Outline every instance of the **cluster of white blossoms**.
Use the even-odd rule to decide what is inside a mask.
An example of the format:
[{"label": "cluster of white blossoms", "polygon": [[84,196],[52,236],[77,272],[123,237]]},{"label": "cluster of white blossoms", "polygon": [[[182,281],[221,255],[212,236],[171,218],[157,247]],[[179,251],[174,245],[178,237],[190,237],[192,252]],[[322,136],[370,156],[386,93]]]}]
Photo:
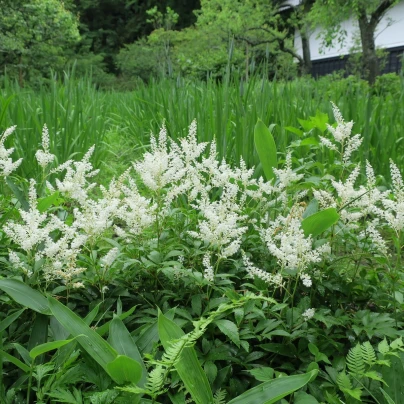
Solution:
[{"label": "cluster of white blossoms", "polygon": [[301,226],[301,222],[302,206],[296,206],[287,217],[279,215],[275,220],[269,223],[268,227],[261,227],[260,230],[261,237],[268,249],[271,255],[275,257],[281,269],[290,269],[295,270],[299,273],[302,273],[308,269],[310,265],[318,263],[322,260],[324,255],[330,253],[330,247],[328,243],[313,249],[313,242],[311,236],[306,237]]},{"label": "cluster of white blossoms", "polygon": [[340,153],[344,164],[349,164],[353,152],[357,150],[361,146],[362,139],[359,133],[353,136],[351,134],[353,126],[353,121],[345,122],[337,106],[332,103],[333,107],[333,113],[337,124],[336,128],[332,127],[333,126],[327,124],[327,127],[333,136],[334,142],[339,143],[339,147],[334,143],[328,139],[320,135],[320,142],[328,148],[335,151]]},{"label": "cluster of white blossoms", "polygon": [[43,150],[38,149],[35,155],[39,165],[43,168],[44,168],[53,162],[56,156],[54,154],[50,153],[50,142],[49,133],[48,129],[46,125],[43,126],[42,135],[42,146]]},{"label": "cluster of white blossoms", "polygon": [[315,309],[314,308],[310,308],[306,310],[302,314],[304,321],[307,321],[314,317],[315,313]]},{"label": "cluster of white blossoms", "polygon": [[[322,145],[340,153],[345,178],[331,179],[326,187],[296,192],[295,184],[302,180],[303,175],[292,168],[292,153],[287,153],[284,166],[273,170],[277,178],[270,181],[253,177],[254,169],[248,168],[242,158],[238,167],[233,168],[223,160],[219,161],[215,142],[198,144],[196,121],[192,122],[187,136],[176,142],[169,139],[164,125],[157,138],[151,136],[151,149],[136,163],[117,179],[113,179],[108,187],[98,186],[93,179],[98,172],[90,162],[94,145],[79,162],[70,160],[48,171],[46,193],[58,192],[68,200],[69,222],[56,214],[58,210],[42,212],[38,208],[35,180],[30,181],[28,211],[20,209],[21,221],[9,221],[4,227],[5,233],[30,257],[41,261],[46,280],[58,278],[72,284],[80,284],[78,275],[85,270],[78,263],[78,258],[89,244],[93,245],[109,231],[129,243],[139,239],[146,230],[165,225],[165,219],[186,201],[189,208],[195,210],[197,220],[187,219],[187,234],[200,242],[205,253],[201,264],[205,279],[214,282],[214,269],[220,260],[235,256],[241,252],[245,270],[250,277],[258,277],[274,287],[283,287],[284,278],[292,273],[307,287],[311,287],[319,264],[331,251],[328,243],[314,248],[312,236],[305,235],[301,225],[305,206],[299,202],[308,192],[313,194],[321,209],[336,207],[340,216],[339,229],[351,231],[361,228],[358,238],[363,245],[388,256],[388,250],[380,229],[384,226],[393,229],[397,235],[404,229],[404,182],[396,165],[391,161],[392,190],[379,190],[373,170],[368,161],[365,166],[367,181],[364,185],[355,186],[362,168],[356,165],[349,173],[351,155],[361,144],[360,135],[351,136],[353,123],[344,121],[335,104],[333,108],[337,126],[328,128],[332,135],[332,140],[321,137]],[[272,260],[270,265],[255,265],[241,249],[250,230],[260,240]],[[7,176],[20,165],[21,159],[13,163],[9,157],[14,149],[5,149],[4,140],[15,130],[14,126],[5,131],[0,141],[0,175]],[[42,149],[35,154],[39,164],[44,169],[55,162],[55,156],[51,153],[48,129],[44,126],[42,134]],[[111,267],[120,252],[116,247],[99,260],[104,269]],[[10,261],[27,274],[30,270],[15,252],[10,252]],[[258,267],[274,267],[272,274]],[[130,170],[134,170],[136,179],[131,176]]]},{"label": "cluster of white blossoms", "polygon": [[19,167],[22,162],[22,158],[21,158],[14,162],[12,160],[9,156],[14,152],[15,148],[6,149],[4,144],[6,140],[15,130],[17,126],[12,126],[4,131],[0,139],[0,176],[4,177],[8,176]]}]

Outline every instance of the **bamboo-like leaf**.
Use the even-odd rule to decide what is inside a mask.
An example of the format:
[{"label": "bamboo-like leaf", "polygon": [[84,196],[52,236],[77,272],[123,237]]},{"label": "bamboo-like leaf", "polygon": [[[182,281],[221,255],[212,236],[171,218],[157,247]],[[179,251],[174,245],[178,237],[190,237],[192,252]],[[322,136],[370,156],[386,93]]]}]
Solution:
[{"label": "bamboo-like leaf", "polygon": [[268,181],[276,177],[273,168],[277,168],[277,154],[276,145],[273,137],[268,127],[259,119],[255,126],[254,131],[254,140],[256,149],[264,172],[265,176]]},{"label": "bamboo-like leaf", "polygon": [[66,345],[73,341],[74,341],[74,337],[73,339],[64,340],[60,340],[46,343],[39,345],[38,345],[29,352],[30,358],[34,359],[38,356],[49,351],[57,349]]},{"label": "bamboo-like leaf", "polygon": [[18,367],[25,372],[29,372],[30,371],[30,367],[26,365],[22,362],[16,358],[6,352],[2,350],[0,350],[0,357],[2,357],[3,361],[7,361],[12,363]]},{"label": "bamboo-like leaf", "polygon": [[60,195],[61,194],[57,191],[50,195],[49,196],[38,199],[37,207],[38,211],[42,213],[44,212],[53,205],[57,205]]},{"label": "bamboo-like leaf", "polygon": [[[68,308],[56,300],[50,297],[48,297],[49,306],[52,312],[52,313],[63,326],[74,338],[75,336],[83,349],[108,373],[107,366],[108,364],[116,359],[118,355],[116,351],[98,334],[93,330],[79,317]],[[114,379],[117,383],[119,381]]]},{"label": "bamboo-like leaf", "polygon": [[136,361],[128,356],[122,355],[118,355],[113,361],[107,364],[107,371],[111,376],[118,384],[131,383],[137,384],[142,376],[142,368],[140,364]]},{"label": "bamboo-like leaf", "polygon": [[14,300],[18,303],[26,307],[43,314],[50,315],[51,313],[49,309],[48,303],[45,297],[39,292],[33,289],[29,286],[22,282],[14,279],[0,279],[0,288],[5,292]]},{"label": "bamboo-like leaf", "polygon": [[244,393],[230,401],[228,404],[271,404],[276,402],[284,397],[301,388],[311,381],[314,380],[318,373],[318,370],[311,370],[313,371],[300,375],[287,376],[268,381],[248,390]]},{"label": "bamboo-like leaf", "polygon": [[[185,347],[180,358],[175,367],[185,386],[191,395],[194,401],[198,404],[209,404],[213,403],[213,396],[207,377],[202,368],[199,362],[194,347]],[[181,328],[176,324],[165,316],[159,311],[158,322],[158,329],[161,343],[166,351],[169,349],[172,340],[178,339],[185,335]]]},{"label": "bamboo-like leaf", "polygon": [[0,323],[0,333],[9,327],[15,320],[19,318],[19,317],[25,310],[25,308],[23,308],[7,317],[3,320]]},{"label": "bamboo-like leaf", "polygon": [[301,222],[301,226],[303,230],[306,237],[310,235],[315,237],[322,233],[333,225],[338,222],[340,216],[335,208],[327,208],[311,215],[307,217]]},{"label": "bamboo-like leaf", "polygon": [[138,348],[131,335],[127,329],[123,322],[119,317],[115,316],[112,321],[110,325],[109,339],[108,340],[111,345],[119,354],[124,355],[138,362],[141,367],[142,374],[139,382],[139,386],[143,387],[147,379],[147,370],[144,363]]}]

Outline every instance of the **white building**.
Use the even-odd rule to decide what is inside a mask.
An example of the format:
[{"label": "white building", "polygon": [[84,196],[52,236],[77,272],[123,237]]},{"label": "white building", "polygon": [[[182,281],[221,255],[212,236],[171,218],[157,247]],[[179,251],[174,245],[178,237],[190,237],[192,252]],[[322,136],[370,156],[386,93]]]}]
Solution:
[{"label": "white building", "polygon": [[[320,37],[321,33],[321,26],[309,33],[309,37],[310,51],[314,75],[319,75],[326,74],[344,67],[348,55],[353,48],[360,46],[358,22],[352,19],[342,22],[342,29],[346,31],[347,35],[342,44],[335,40],[331,48],[324,48]],[[382,48],[389,51],[384,72],[388,72],[399,71],[404,50],[404,1],[402,0],[389,10],[378,25],[376,31],[375,41],[378,48]],[[296,31],[294,44],[298,54],[302,55],[302,43],[299,31]],[[299,4],[301,0],[289,0],[285,2],[285,7],[292,7]]]}]

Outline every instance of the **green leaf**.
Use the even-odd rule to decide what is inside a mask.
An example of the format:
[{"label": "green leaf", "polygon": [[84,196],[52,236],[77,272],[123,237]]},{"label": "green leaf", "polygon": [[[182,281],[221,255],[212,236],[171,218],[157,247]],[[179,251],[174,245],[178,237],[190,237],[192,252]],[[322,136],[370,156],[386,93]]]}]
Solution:
[{"label": "green leaf", "polygon": [[25,310],[25,308],[23,308],[7,317],[3,320],[0,323],[0,333],[9,327],[15,320],[19,318],[19,317]]},{"label": "green leaf", "polygon": [[134,341],[131,335],[124,324],[122,320],[115,316],[112,321],[110,325],[109,338],[108,340],[111,345],[119,354],[124,355],[138,362],[141,367],[142,373],[139,384],[140,387],[143,387],[147,379],[147,370],[137,346]]},{"label": "green leaf", "polygon": [[217,320],[214,322],[222,332],[224,334],[236,345],[239,347],[240,345],[240,341],[238,329],[235,323],[231,322],[231,321],[223,319],[224,320]]},{"label": "green leaf", "polygon": [[7,184],[16,197],[17,199],[20,203],[23,210],[28,211],[30,207],[29,204],[26,199],[24,194],[18,187],[11,179],[12,178],[8,177],[5,180]]},{"label": "green leaf", "polygon": [[119,384],[123,384],[128,382],[136,384],[138,383],[142,376],[142,368],[140,364],[135,360],[127,356],[123,355],[118,355],[113,361],[108,363],[106,367],[108,372],[115,381]]},{"label": "green leaf", "polygon": [[25,372],[29,372],[30,371],[30,367],[26,365],[22,362],[16,358],[2,350],[0,350],[0,357],[2,357],[3,361],[7,361],[12,363]]},{"label": "green leaf", "polygon": [[[51,297],[48,297],[49,306],[54,316],[73,337],[76,337],[83,349],[108,373],[107,365],[115,360],[119,354],[96,332],[92,329],[79,317],[68,308],[61,303]],[[117,383],[119,381],[114,379]]]},{"label": "green leaf", "polygon": [[42,354],[59,348],[70,343],[70,342],[74,341],[74,339],[71,339],[67,340],[62,340],[50,342],[39,345],[38,345],[29,352],[30,357],[33,359]]},{"label": "green leaf", "polygon": [[319,403],[317,399],[313,396],[304,392],[300,391],[294,395],[294,404],[317,404]]},{"label": "green leaf", "polygon": [[303,219],[304,219],[318,212],[318,202],[316,199],[312,199],[306,208],[302,215]]},{"label": "green leaf", "polygon": [[247,371],[251,374],[259,381],[265,382],[273,379],[274,375],[274,369],[270,367],[260,367],[262,368],[257,368]]},{"label": "green leaf", "polygon": [[303,131],[297,128],[289,126],[285,127],[284,129],[293,133],[299,136],[301,136],[305,133]]},{"label": "green leaf", "polygon": [[37,205],[37,209],[42,213],[44,212],[53,205],[57,205],[59,198],[60,194],[58,191],[53,193],[53,194],[43,198],[38,199]]},{"label": "green leaf", "polygon": [[301,226],[303,230],[306,237],[310,235],[315,237],[322,233],[333,225],[338,222],[340,216],[335,208],[327,208],[311,215],[307,217],[301,222]]},{"label": "green leaf", "polygon": [[[213,403],[213,395],[206,375],[199,362],[194,347],[185,347],[180,358],[175,367],[186,388],[191,395],[194,401],[198,404],[209,404]],[[158,329],[161,343],[166,351],[169,348],[172,340],[178,339],[185,335],[179,326],[169,319],[159,311],[158,322]]]},{"label": "green leaf", "polygon": [[51,313],[49,309],[48,303],[45,297],[39,292],[33,289],[24,283],[20,281],[13,279],[0,279],[0,288],[5,292],[14,300],[18,303],[26,307],[43,314],[50,315]]},{"label": "green leaf", "polygon": [[301,375],[286,376],[268,381],[248,390],[244,393],[230,401],[228,404],[270,404],[275,403],[279,400],[304,386],[311,381],[315,379],[318,373],[318,369]]},{"label": "green leaf", "polygon": [[384,389],[380,387],[380,389],[383,395],[387,402],[387,404],[396,404],[393,400]]},{"label": "green leaf", "polygon": [[254,131],[254,140],[256,149],[264,172],[265,176],[268,181],[275,178],[275,174],[272,168],[277,168],[277,154],[276,145],[273,137],[268,127],[259,119],[255,126]]}]

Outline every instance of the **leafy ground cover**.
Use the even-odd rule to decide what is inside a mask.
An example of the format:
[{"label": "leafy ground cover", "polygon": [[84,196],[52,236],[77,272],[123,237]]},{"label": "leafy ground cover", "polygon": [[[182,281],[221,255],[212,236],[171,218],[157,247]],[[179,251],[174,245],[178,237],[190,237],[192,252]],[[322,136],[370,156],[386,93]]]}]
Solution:
[{"label": "leafy ground cover", "polygon": [[[68,156],[66,163],[58,144],[61,135],[53,131],[54,122],[40,130],[39,148],[30,149],[30,161],[24,163],[20,129],[12,127],[4,131],[0,143],[0,166],[3,192],[1,197],[0,338],[0,401],[6,403],[239,403],[399,403],[403,402],[403,282],[402,265],[404,185],[398,160],[373,161],[375,151],[335,105],[330,105],[334,118],[316,111],[297,122],[288,121],[282,129],[294,135],[284,148],[279,136],[280,129],[254,118],[249,162],[226,154],[222,137],[203,139],[209,133],[192,122],[184,136],[170,137],[169,119],[156,136],[149,137],[150,148],[138,150],[139,156],[110,181],[93,163],[94,147]],[[98,131],[100,147],[114,126],[110,121]],[[391,92],[370,98],[383,97],[388,115]],[[25,165],[26,179],[14,175]],[[2,119],[10,119],[11,101]],[[395,137],[396,150],[389,155],[394,158],[401,141]],[[252,160],[259,162],[258,170],[251,167]],[[389,169],[380,176],[377,167]],[[133,142],[128,134],[124,141]]]}]

